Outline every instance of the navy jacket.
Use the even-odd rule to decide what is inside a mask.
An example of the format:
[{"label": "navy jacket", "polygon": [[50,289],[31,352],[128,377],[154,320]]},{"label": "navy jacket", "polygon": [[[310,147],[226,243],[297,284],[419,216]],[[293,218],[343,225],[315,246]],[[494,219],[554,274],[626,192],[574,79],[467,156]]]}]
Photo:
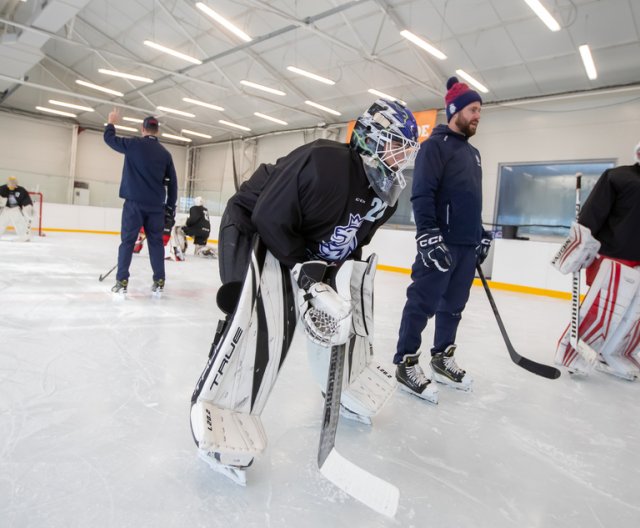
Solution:
[{"label": "navy jacket", "polygon": [[415,164],[411,198],[418,235],[428,228],[440,228],[445,242],[462,245],[476,245],[480,242],[483,230],[481,218],[482,202],[482,177],[480,152],[470,144],[466,136],[453,132],[447,125],[438,125],[433,131],[429,139],[422,143]]},{"label": "navy jacket", "polygon": [[174,208],[177,200],[177,179],[175,169],[171,155],[167,149],[159,143],[157,137],[149,135],[144,137],[126,138],[116,136],[114,125],[109,124],[105,127],[104,140],[112,149],[125,155],[122,178],[119,192],[119,196],[126,200],[130,200],[150,206],[157,206],[160,210],[165,204]]}]

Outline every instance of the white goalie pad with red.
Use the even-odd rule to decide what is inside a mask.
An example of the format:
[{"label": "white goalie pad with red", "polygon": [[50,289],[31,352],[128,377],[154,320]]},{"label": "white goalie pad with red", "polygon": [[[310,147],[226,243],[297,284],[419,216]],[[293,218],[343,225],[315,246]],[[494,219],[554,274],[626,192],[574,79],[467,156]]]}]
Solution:
[{"label": "white goalie pad with red", "polygon": [[554,257],[551,264],[563,274],[574,273],[590,265],[597,255],[601,245],[592,235],[588,228],[573,221],[568,237],[564,242],[558,252]]},{"label": "white goalie pad with red", "polygon": [[[631,379],[640,371],[637,359],[638,345],[640,341],[640,271],[604,257],[597,275],[580,307],[579,339],[599,353],[600,360],[610,373]],[[575,371],[586,373],[588,369],[587,363],[570,344],[570,325],[568,325],[558,344],[555,362]]]}]

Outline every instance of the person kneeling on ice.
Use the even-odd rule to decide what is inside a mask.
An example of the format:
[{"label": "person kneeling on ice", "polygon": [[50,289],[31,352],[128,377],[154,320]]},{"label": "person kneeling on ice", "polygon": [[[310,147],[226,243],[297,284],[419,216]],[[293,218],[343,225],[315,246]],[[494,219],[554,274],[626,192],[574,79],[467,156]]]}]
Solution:
[{"label": "person kneeling on ice", "polygon": [[194,255],[207,258],[217,258],[217,250],[207,245],[208,238],[210,234],[210,222],[208,210],[204,205],[204,199],[199,196],[194,199],[194,205],[190,208],[188,217],[184,226],[176,226],[172,231],[173,242],[171,246],[180,249],[174,253],[181,253],[183,257],[176,260],[184,260],[184,255],[186,252],[187,246],[186,235],[194,238]]},{"label": "person kneeling on ice", "polygon": [[375,254],[362,261],[362,247],[369,243],[376,230],[392,216],[405,183],[402,171],[416,157],[418,132],[414,115],[400,103],[379,99],[357,120],[349,144],[321,139],[299,147],[273,164],[262,164],[227,203],[219,231],[219,267],[222,284],[216,301],[228,317],[219,323],[207,365],[200,378],[192,398],[191,427],[200,454],[214,469],[242,484],[246,481],[244,471],[267,444],[260,416],[290,345],[299,318],[308,338],[308,351],[312,372],[324,392],[332,347],[348,343],[340,413],[368,423],[393,393],[395,380],[372,360],[373,280],[377,260]]},{"label": "person kneeling on ice", "polygon": [[599,178],[580,212],[577,223],[572,224],[570,234],[551,263],[562,273],[578,273],[586,267],[586,282],[590,287],[579,309],[578,344],[587,344],[588,355],[579,345],[577,350],[570,344],[570,327],[566,329],[558,343],[555,359],[556,364],[566,366],[570,373],[587,375],[593,366],[604,372],[632,381],[640,375],[640,249],[637,236],[640,231],[640,142],[634,150],[634,164],[606,170]]},{"label": "person kneeling on ice", "polygon": [[31,224],[34,214],[33,203],[27,190],[23,187],[18,185],[17,177],[13,176],[8,176],[7,184],[0,186],[0,238],[3,234],[8,226],[13,226],[20,240],[27,242],[30,241],[31,228]]}]

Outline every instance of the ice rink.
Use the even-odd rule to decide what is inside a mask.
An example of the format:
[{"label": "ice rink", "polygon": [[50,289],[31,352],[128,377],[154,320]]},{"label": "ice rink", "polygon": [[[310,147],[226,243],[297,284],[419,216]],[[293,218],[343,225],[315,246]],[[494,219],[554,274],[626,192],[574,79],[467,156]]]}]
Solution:
[{"label": "ice rink", "polygon": [[[262,418],[270,444],[247,472],[248,486],[243,489],[212,470],[197,457],[189,426],[190,395],[204,366],[220,313],[214,302],[219,280],[216,261],[191,256],[184,262],[167,262],[167,287],[161,300],[150,297],[151,273],[146,253],[134,257],[127,301],[116,301],[110,292],[115,273],[100,283],[97,277],[114,266],[119,238],[106,235],[50,233],[29,243],[14,242],[7,234],[0,243],[0,528],[250,527],[299,528],[341,527],[464,528],[538,527],[635,528],[640,524],[640,466],[638,462],[640,382],[631,383],[599,373],[577,380],[565,374],[553,381],[535,376],[512,364],[482,288],[474,287],[459,330],[457,360],[474,378],[473,392],[465,393],[442,387],[437,407],[398,390],[370,427],[341,419],[336,445],[343,456],[401,489],[396,519],[390,520],[366,508],[325,480],[317,470],[316,461],[323,401],[308,369],[304,337],[298,334]],[[556,342],[570,316],[570,301],[493,290],[512,342],[521,355],[551,364]],[[376,278],[375,347],[378,361],[390,369],[408,275],[379,271]]]}]

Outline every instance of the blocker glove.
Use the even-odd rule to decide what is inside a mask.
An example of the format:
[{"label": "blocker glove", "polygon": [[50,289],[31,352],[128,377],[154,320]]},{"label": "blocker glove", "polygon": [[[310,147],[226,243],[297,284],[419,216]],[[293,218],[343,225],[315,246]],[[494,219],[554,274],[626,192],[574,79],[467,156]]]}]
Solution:
[{"label": "blocker glove", "polygon": [[416,239],[418,252],[422,259],[424,265],[428,268],[434,268],[441,272],[445,272],[449,270],[452,264],[452,258],[448,248],[444,242],[441,232],[439,228],[430,228],[419,233]]},{"label": "blocker glove", "polygon": [[480,243],[475,247],[477,260],[478,264],[482,264],[486,259],[490,249],[493,238],[493,235],[489,232],[483,229],[482,237]]}]

